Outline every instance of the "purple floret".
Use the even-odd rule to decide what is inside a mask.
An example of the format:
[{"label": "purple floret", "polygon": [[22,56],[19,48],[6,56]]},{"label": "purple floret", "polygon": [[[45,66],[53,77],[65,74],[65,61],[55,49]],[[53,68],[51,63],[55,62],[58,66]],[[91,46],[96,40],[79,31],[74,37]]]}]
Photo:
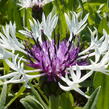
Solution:
[{"label": "purple floret", "polygon": [[29,66],[30,66],[37,69],[37,68],[42,70],[42,72],[47,73],[47,75],[50,81],[51,80],[57,80],[55,79],[59,76],[63,76],[62,75],[64,76],[66,72],[65,70],[69,67],[80,63],[80,64],[82,63],[77,61],[79,50],[80,50],[79,47],[74,47],[73,43],[69,43],[69,42],[65,40],[61,42],[58,43],[60,44],[55,44],[54,39],[53,41],[49,42],[51,41],[45,41],[41,44],[34,45],[30,50],[28,50],[29,55],[35,60],[30,60],[30,62]]}]

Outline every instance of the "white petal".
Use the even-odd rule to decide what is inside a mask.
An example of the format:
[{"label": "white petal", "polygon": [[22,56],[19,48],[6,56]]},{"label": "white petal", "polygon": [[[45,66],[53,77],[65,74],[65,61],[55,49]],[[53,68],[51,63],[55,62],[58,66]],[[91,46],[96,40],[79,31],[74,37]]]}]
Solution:
[{"label": "white petal", "polygon": [[72,89],[70,87],[61,85],[62,84],[58,83],[60,88],[65,91],[70,91]]},{"label": "white petal", "polygon": [[17,72],[12,72],[14,73],[10,73],[6,75],[2,76],[0,76],[0,79],[5,79],[10,78],[19,73]]},{"label": "white petal", "polygon": [[72,88],[77,92],[84,96],[84,97],[89,98],[91,97],[88,96],[82,91],[77,87]]},{"label": "white petal", "polygon": [[79,82],[83,82],[84,81],[88,78],[93,74],[93,71],[90,71],[90,72],[86,74],[82,77],[81,78],[79,81]]}]

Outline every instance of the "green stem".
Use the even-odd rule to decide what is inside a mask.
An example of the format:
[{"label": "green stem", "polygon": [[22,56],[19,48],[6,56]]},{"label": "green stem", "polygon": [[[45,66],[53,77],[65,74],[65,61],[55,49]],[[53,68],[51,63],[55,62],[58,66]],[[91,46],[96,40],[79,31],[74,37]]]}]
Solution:
[{"label": "green stem", "polygon": [[19,97],[25,90],[26,89],[25,84],[20,88],[20,89],[17,94],[16,94],[14,98],[12,98],[10,102],[5,106],[5,109],[6,109]]}]

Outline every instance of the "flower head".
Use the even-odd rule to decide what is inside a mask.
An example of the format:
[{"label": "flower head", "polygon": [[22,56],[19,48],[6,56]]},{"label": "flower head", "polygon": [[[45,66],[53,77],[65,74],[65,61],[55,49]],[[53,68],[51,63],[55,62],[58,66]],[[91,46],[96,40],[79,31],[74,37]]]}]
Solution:
[{"label": "flower head", "polygon": [[[0,33],[0,59],[6,59],[5,61],[12,70],[9,74],[1,76],[0,75],[0,79],[4,79],[7,80],[3,83],[16,83],[23,82],[27,83],[31,79],[43,76],[47,76],[49,81],[54,81],[59,82],[59,87],[66,91],[72,90],[72,89],[83,95],[88,98],[79,88],[79,84],[84,81],[91,76],[93,72],[98,71],[103,73],[109,75],[107,72],[109,72],[108,68],[109,64],[109,35],[105,32],[107,31],[103,30],[103,36],[99,39],[98,37],[97,30],[93,31],[92,32],[89,28],[91,35],[91,43],[90,43],[88,48],[82,51],[79,42],[80,44],[79,40],[77,46],[75,43],[75,39],[79,39],[76,35],[85,28],[86,24],[85,23],[87,19],[88,15],[86,15],[84,19],[79,22],[78,21],[78,17],[75,12],[71,21],[70,21],[68,16],[66,14],[66,21],[68,25],[70,32],[69,40],[65,39],[61,41],[60,42],[60,37],[54,35],[54,38],[52,38],[52,33],[57,24],[58,20],[58,19],[57,15],[52,16],[51,12],[46,18],[44,14],[42,16],[42,22],[36,21],[37,20],[30,21],[31,30],[26,29],[18,31],[27,37],[31,38],[33,41],[29,43],[27,41],[25,44],[21,41],[17,39],[16,34],[16,28],[15,24],[10,23],[8,26],[7,24],[5,29],[3,26],[3,33]],[[33,67],[36,70],[24,70],[26,65]],[[57,77],[58,78],[67,84],[67,86],[62,85],[60,81],[57,81]],[[86,74],[84,75],[81,74],[81,71],[86,71]],[[12,61],[11,61],[7,58],[12,58]],[[87,64],[86,57],[88,61],[88,63]],[[20,57],[23,53],[24,55]],[[36,72],[33,74],[31,73]],[[19,53],[20,55],[17,54]]]},{"label": "flower head", "polygon": [[67,68],[74,65],[78,64],[82,64],[82,62],[78,62],[77,59],[78,59],[79,47],[73,47],[75,46],[71,43],[69,43],[65,40],[61,42],[59,41],[57,45],[54,40],[50,41],[44,41],[41,45],[40,43],[35,45],[30,49],[27,48],[27,51],[31,59],[31,56],[34,60],[35,61],[30,60],[29,62],[30,62],[29,66],[40,69],[43,71],[41,72],[47,73],[48,76],[50,80],[57,80],[55,79],[59,76],[64,76],[66,73],[66,68]]},{"label": "flower head", "polygon": [[41,7],[48,3],[54,1],[52,0],[19,0],[19,1],[18,5],[22,7],[23,8],[31,8],[35,6]]}]

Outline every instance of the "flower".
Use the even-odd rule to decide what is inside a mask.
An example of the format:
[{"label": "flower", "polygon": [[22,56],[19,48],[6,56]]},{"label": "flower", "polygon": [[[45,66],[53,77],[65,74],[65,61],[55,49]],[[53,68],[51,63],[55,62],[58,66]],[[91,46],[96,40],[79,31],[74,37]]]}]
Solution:
[{"label": "flower", "polygon": [[63,76],[62,75],[64,76],[66,72],[65,73],[66,68],[70,67],[70,66],[78,64],[76,63],[80,64],[83,62],[79,62],[77,61],[79,50],[79,48],[78,47],[74,47],[72,43],[68,43],[67,41],[58,42],[58,43],[57,45],[53,39],[50,43],[50,41],[44,41],[41,45],[40,43],[36,45],[35,45],[30,49],[27,48],[27,49],[29,56],[33,58],[35,60],[33,61],[30,60],[30,62],[29,66],[33,67],[37,69],[37,68],[43,70],[41,71],[47,73],[47,74],[49,78],[49,80],[57,80],[55,79],[59,76]]},{"label": "flower", "polygon": [[[0,59],[5,59],[5,60],[8,65],[12,70],[10,73],[2,76],[0,76],[0,79],[5,80],[4,83],[18,83],[23,82],[28,83],[29,80],[40,77],[45,76],[48,78],[49,82],[51,81],[55,81],[59,83],[60,88],[66,91],[73,90],[77,91],[79,93],[88,98],[88,96],[83,92],[79,89],[80,85],[80,83],[84,81],[91,76],[94,72],[98,71],[108,75],[109,57],[109,36],[105,30],[103,30],[103,35],[99,40],[98,36],[97,29],[93,31],[89,30],[91,34],[91,41],[88,48],[84,50],[80,50],[80,42],[78,39],[78,44],[76,45],[74,40],[79,38],[76,35],[85,28],[86,24],[85,23],[87,19],[88,15],[86,15],[84,19],[79,22],[78,21],[78,17],[75,13],[71,15],[75,17],[70,22],[68,15],[65,14],[66,18],[66,21],[70,30],[70,34],[69,39],[65,39],[61,41],[59,36],[54,36],[54,38],[52,38],[52,33],[57,25],[58,19],[57,15],[52,15],[52,13],[50,13],[46,18],[44,14],[42,16],[42,22],[37,21],[33,19],[33,23],[31,20],[30,22],[31,30],[26,29],[18,31],[27,37],[32,39],[34,41],[30,42],[26,42],[24,45],[24,42],[19,40],[16,36],[16,25],[11,23],[6,25],[6,27],[3,27],[3,33],[0,33]],[[24,70],[26,65],[36,69],[34,70]],[[61,80],[66,83],[67,86],[63,86],[60,81]],[[86,71],[85,75],[81,76],[81,71]],[[11,60],[7,58],[12,58],[12,62]]]},{"label": "flower", "polygon": [[18,5],[22,7],[23,8],[31,8],[35,6],[41,7],[48,3],[54,1],[52,0],[19,0],[19,1]]}]

